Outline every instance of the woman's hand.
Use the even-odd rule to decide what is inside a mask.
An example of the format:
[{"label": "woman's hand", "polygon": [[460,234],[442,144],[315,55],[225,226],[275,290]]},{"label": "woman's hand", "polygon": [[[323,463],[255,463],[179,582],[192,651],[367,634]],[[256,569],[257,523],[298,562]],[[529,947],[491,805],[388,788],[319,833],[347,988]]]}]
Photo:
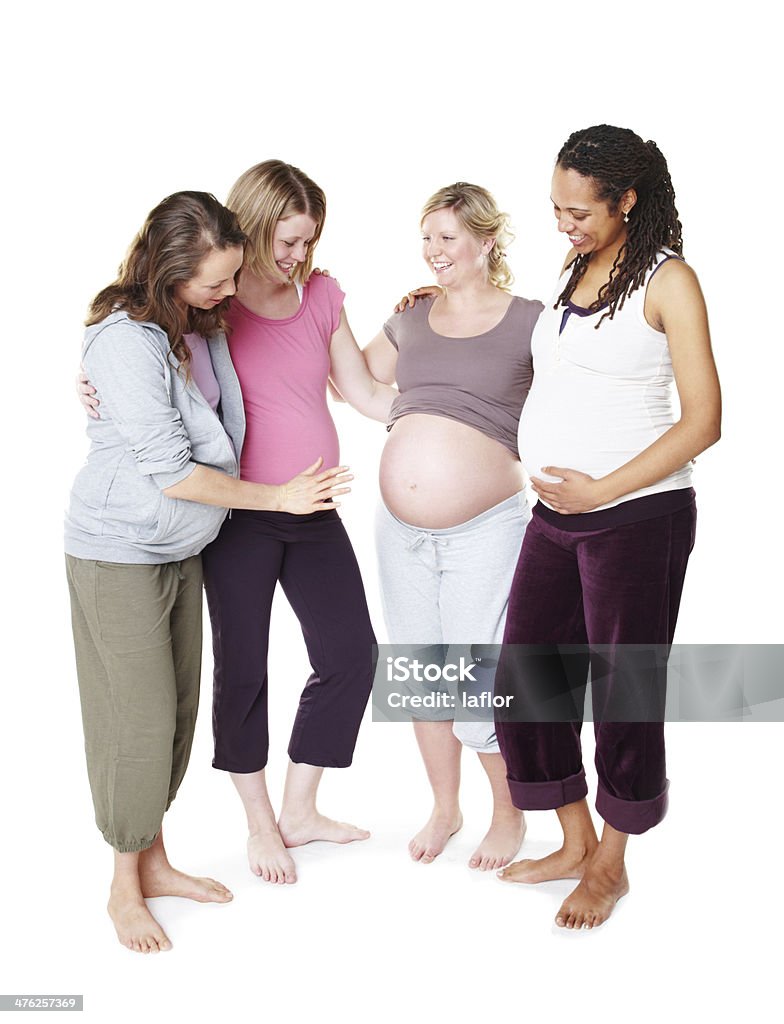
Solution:
[{"label": "woman's hand", "polygon": [[[327,277],[330,277],[330,273],[327,269],[313,268],[309,276],[308,281],[311,276],[316,275]],[[338,288],[340,288],[340,285],[337,279],[333,279]]]},{"label": "woman's hand", "polygon": [[417,298],[432,295],[436,296],[442,294],[442,289],[436,285],[426,285],[412,290],[403,297],[395,307],[394,312],[397,313],[403,312],[407,306],[414,306]]},{"label": "woman's hand", "polygon": [[100,403],[96,396],[96,390],[90,383],[88,376],[80,366],[80,371],[76,378],[76,388],[77,396],[82,404],[88,415],[92,418],[99,420],[100,416],[97,410]]},{"label": "woman's hand", "polygon": [[352,488],[342,485],[353,479],[353,475],[348,473],[348,466],[334,467],[322,472],[317,472],[323,463],[323,458],[319,457],[316,462],[286,483],[278,486],[280,492],[278,510],[301,515],[323,510],[329,510],[338,507],[340,503],[329,499],[349,492]]},{"label": "woman's hand", "polygon": [[601,480],[597,480],[584,473],[566,468],[548,466],[541,469],[546,475],[562,477],[562,482],[557,483],[544,481],[532,475],[531,480],[535,493],[556,511],[562,514],[576,514],[590,511],[609,500],[602,492]]}]

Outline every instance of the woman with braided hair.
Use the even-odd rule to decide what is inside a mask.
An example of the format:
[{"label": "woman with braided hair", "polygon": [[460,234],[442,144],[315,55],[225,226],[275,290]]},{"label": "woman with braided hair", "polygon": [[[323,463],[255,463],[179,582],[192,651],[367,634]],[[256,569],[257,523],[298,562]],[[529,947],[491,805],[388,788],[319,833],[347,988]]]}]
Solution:
[{"label": "woman with braided hair", "polygon": [[[562,878],[581,880],[557,913],[558,926],[588,929],[604,922],[629,887],[623,859],[629,834],[641,834],[663,819],[667,803],[663,726],[663,668],[654,673],[653,712],[618,714],[618,698],[629,694],[630,678],[620,668],[629,645],[661,645],[665,655],[672,641],[687,561],[693,544],[696,513],[691,477],[692,459],[719,439],[721,401],[703,297],[695,274],[683,260],[681,229],[666,161],[656,145],[625,129],[602,124],[572,134],[558,155],[552,183],[553,212],[572,245],[552,300],[540,316],[533,337],[534,382],[519,424],[519,453],[539,498],[525,536],[511,592],[496,692],[514,692],[518,703],[517,720],[496,723],[513,803],[521,809],[556,809],[565,837],[560,850],[540,860],[521,860],[498,872],[502,880],[529,883]],[[535,660],[517,645],[609,644],[601,672],[595,659],[592,674],[598,782],[596,806],[605,823],[599,840],[588,809],[579,738],[582,711],[573,701],[586,676],[563,663],[546,684],[531,674]],[[679,418],[670,406],[673,379],[681,401]]]}]

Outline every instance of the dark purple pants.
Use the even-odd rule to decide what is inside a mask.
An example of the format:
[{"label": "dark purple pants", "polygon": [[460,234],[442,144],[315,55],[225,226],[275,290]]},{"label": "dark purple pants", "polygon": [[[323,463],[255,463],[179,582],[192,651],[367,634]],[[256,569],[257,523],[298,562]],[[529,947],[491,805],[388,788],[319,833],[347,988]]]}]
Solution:
[{"label": "dark purple pants", "polygon": [[214,768],[246,774],[264,769],[268,757],[267,685],[267,655],[273,594],[278,580],[299,620],[313,670],[302,693],[289,744],[289,756],[293,762],[341,768],[351,764],[355,742],[372,683],[374,637],[359,569],[348,537],[336,510],[303,515],[235,510],[225,522],[217,539],[203,551],[204,576],[213,635],[214,667],[213,725],[215,744]]},{"label": "dark purple pants", "polygon": [[[679,511],[643,521],[587,532],[568,532],[535,515],[528,525],[512,587],[504,639],[504,645],[531,644],[672,644],[688,557],[694,542],[696,508],[693,503]],[[602,721],[601,710],[612,699],[613,689],[625,685],[622,671],[610,671],[599,681],[592,679],[598,782],[596,808],[604,820],[621,832],[639,834],[657,824],[666,813],[667,791],[663,721]],[[579,699],[580,673],[564,673],[563,677],[575,690],[576,721],[498,721],[497,732],[513,803],[522,810],[554,809],[582,799],[588,794],[580,747],[581,708]],[[496,692],[512,691],[516,682],[508,678],[514,661],[503,651],[496,679]]]}]

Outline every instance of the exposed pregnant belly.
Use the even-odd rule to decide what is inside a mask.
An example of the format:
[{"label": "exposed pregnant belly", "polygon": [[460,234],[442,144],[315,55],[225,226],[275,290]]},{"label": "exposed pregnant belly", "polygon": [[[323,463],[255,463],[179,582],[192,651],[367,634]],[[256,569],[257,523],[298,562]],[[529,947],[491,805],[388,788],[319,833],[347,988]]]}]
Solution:
[{"label": "exposed pregnant belly", "polygon": [[380,465],[380,487],[383,500],[392,513],[405,522],[418,527],[436,529],[458,525],[478,515],[521,490],[524,484],[521,465],[504,446],[473,428],[448,418],[424,414],[412,414],[402,418],[394,424],[382,453]]}]

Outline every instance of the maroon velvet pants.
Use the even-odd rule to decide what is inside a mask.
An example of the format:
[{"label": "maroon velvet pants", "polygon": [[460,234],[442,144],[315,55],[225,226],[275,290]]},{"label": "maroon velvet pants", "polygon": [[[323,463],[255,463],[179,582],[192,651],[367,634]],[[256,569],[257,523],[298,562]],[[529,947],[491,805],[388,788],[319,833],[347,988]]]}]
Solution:
[{"label": "maroon velvet pants", "polygon": [[[675,513],[604,529],[576,533],[562,529],[535,513],[527,529],[512,587],[502,653],[496,679],[496,693],[519,691],[526,681],[512,678],[521,663],[512,645],[661,645],[666,650],[672,642],[687,563],[694,541],[696,508],[693,502]],[[592,681],[598,786],[596,808],[604,820],[621,832],[639,834],[657,824],[666,813],[667,791],[663,721],[606,721],[602,711],[626,683],[620,663]],[[572,667],[562,672],[560,703],[575,708],[574,721],[497,721],[497,733],[514,805],[524,810],[554,809],[585,798],[587,789],[580,747],[581,692],[586,676]]]}]

